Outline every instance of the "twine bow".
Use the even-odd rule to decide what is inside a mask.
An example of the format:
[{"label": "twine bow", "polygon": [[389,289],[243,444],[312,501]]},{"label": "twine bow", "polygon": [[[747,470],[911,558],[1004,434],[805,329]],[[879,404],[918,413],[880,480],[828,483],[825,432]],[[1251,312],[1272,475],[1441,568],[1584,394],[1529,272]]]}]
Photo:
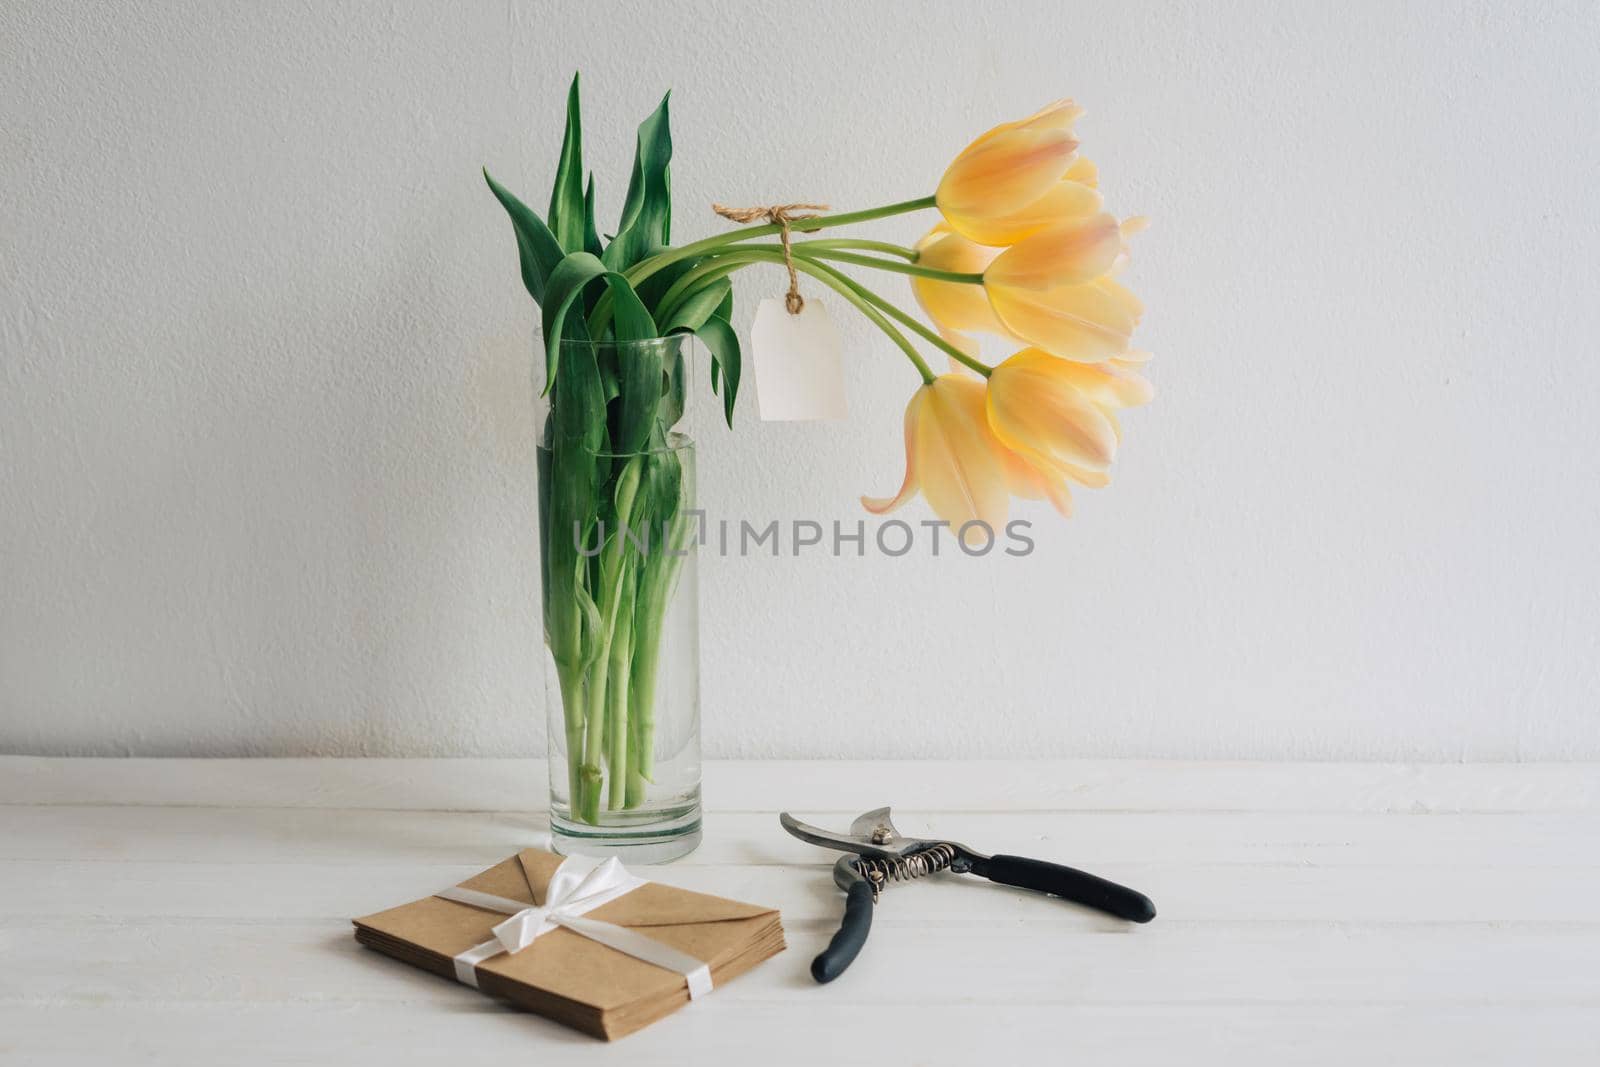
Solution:
[{"label": "twine bow", "polygon": [[732,208],[713,203],[713,209],[719,216],[741,224],[747,224],[762,219],[780,227],[784,263],[788,274],[789,286],[785,299],[785,307],[789,314],[798,315],[804,307],[804,300],[799,292],[797,273],[792,259],[790,221],[817,217],[817,213],[829,210],[829,205],[812,203],[794,203],[781,205]]}]

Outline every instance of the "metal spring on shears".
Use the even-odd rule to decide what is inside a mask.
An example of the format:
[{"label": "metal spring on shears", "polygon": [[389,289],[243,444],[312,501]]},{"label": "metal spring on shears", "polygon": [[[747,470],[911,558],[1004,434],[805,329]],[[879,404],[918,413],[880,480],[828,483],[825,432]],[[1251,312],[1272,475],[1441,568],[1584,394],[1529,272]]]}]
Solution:
[{"label": "metal spring on shears", "polygon": [[888,881],[909,881],[924,877],[949,867],[956,857],[956,851],[950,844],[940,843],[926,849],[892,860],[879,858],[861,857],[856,863],[857,871],[871,883],[874,902]]}]

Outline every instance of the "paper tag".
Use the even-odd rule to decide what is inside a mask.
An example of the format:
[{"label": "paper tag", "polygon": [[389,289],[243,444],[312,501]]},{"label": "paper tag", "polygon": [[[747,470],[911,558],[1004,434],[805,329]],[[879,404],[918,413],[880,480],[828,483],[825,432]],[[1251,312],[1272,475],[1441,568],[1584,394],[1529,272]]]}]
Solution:
[{"label": "paper tag", "polygon": [[818,298],[808,297],[799,315],[789,314],[782,299],[762,299],[752,326],[752,357],[760,418],[767,421],[839,420],[846,417],[840,341],[825,307]]}]

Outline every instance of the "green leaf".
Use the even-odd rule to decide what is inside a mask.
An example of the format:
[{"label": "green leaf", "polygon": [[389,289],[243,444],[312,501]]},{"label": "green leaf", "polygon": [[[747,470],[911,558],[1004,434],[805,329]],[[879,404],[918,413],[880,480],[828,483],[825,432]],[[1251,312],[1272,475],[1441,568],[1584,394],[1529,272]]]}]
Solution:
[{"label": "green leaf", "polygon": [[596,227],[595,214],[595,188],[594,179],[591,172],[584,193],[584,250],[599,257],[604,249]]},{"label": "green leaf", "polygon": [[483,172],[490,189],[508,213],[514,228],[519,254],[519,263],[524,284],[537,303],[543,303],[547,279],[564,254],[560,244],[538,215],[493,179],[485,168]]},{"label": "green leaf", "polygon": [[[577,442],[589,452],[598,452],[604,439],[606,402],[600,373],[593,344],[576,345],[563,366],[561,379],[551,406],[552,441]],[[587,340],[580,318],[572,324],[578,336],[568,338],[574,341]]]},{"label": "green leaf", "polygon": [[711,353],[714,377],[719,371],[723,386],[722,393],[726,422],[732,427],[734,408],[741,375],[741,353],[738,337],[728,320],[713,314],[694,332]]},{"label": "green leaf", "polygon": [[624,465],[613,483],[611,509],[614,533],[608,536],[607,551],[601,556],[600,587],[607,592],[603,602],[607,613],[614,616],[619,593],[618,582],[624,558],[623,548],[625,543],[622,529],[625,525],[632,530],[642,530],[635,517],[634,502],[639,486],[644,457],[635,454]]},{"label": "green leaf", "polygon": [[599,616],[586,589],[588,562],[578,551],[577,544],[588,545],[594,530],[601,473],[596,452],[603,438],[605,405],[592,345],[581,345],[569,355],[551,412],[548,449],[540,451],[540,512],[544,590],[545,629],[553,658],[567,673],[583,670],[589,644],[585,638]]},{"label": "green leaf", "polygon": [[542,320],[546,349],[546,393],[557,380],[563,333],[570,310],[587,285],[603,278],[611,291],[616,335],[619,340],[645,340],[658,336],[653,320],[626,279],[620,273],[608,270],[602,261],[588,252],[578,251],[566,255],[550,273],[545,289]]},{"label": "green leaf", "polygon": [[695,288],[678,301],[676,307],[663,325],[664,332],[684,331],[691,332],[697,331],[721,306],[731,291],[731,282],[726,278],[718,278]]},{"label": "green leaf", "polygon": [[[684,491],[682,467],[676,452],[670,448],[664,427],[657,425],[652,431],[648,441],[649,449],[642,457],[645,461],[634,509],[635,515],[652,526],[652,538],[661,537],[661,524],[671,522],[677,517]],[[652,562],[672,558],[664,554],[652,555]]]},{"label": "green leaf", "polygon": [[[585,363],[579,369],[581,387],[587,390],[593,388],[589,383],[591,378],[598,383],[601,400],[597,405],[592,401],[592,394],[586,393],[584,405],[567,428],[573,432],[582,432],[590,448],[601,449],[604,442],[603,420],[605,405],[616,390],[607,369],[604,348],[591,344],[584,346],[582,354]],[[563,324],[562,337],[565,350],[571,350],[574,344],[592,340],[583,316],[569,314]],[[552,397],[552,414],[567,414],[553,410],[563,399],[559,382]],[[602,421],[602,425],[597,428],[590,426],[587,420],[592,417]]]},{"label": "green leaf", "polygon": [[569,89],[565,132],[548,214],[550,229],[564,250],[571,252],[585,249],[585,220],[579,89],[579,76],[575,74]]},{"label": "green leaf", "polygon": [[687,388],[685,362],[681,351],[675,351],[671,359],[663,369],[664,381],[658,413],[658,421],[663,428],[669,430],[681,419],[685,405]]},{"label": "green leaf", "polygon": [[[639,284],[637,291],[647,307],[660,310],[663,297],[679,279],[700,261],[694,259],[681,259],[657,270],[648,278]],[[667,249],[665,245],[652,245],[640,253],[639,259],[648,259]]]},{"label": "green leaf", "polygon": [[620,411],[612,442],[613,450],[620,454],[632,454],[644,447],[655,424],[662,390],[663,343],[647,343],[618,351],[619,368]]},{"label": "green leaf", "polygon": [[[618,381],[619,376],[617,371],[615,347],[608,346],[599,350],[599,365],[605,392],[605,396],[608,404],[619,394],[620,388]],[[567,322],[566,333],[570,337],[575,320]]]},{"label": "green leaf", "polygon": [[606,279],[613,297],[613,328],[618,340],[655,340],[660,334],[653,319],[626,278],[621,273],[607,272]]},{"label": "green leaf", "polygon": [[609,629],[587,585],[580,581],[574,586],[574,598],[581,616],[584,635],[581,659],[581,669],[585,674],[599,657],[604,647],[601,636]]},{"label": "green leaf", "polygon": [[672,151],[668,108],[670,92],[655,110],[639,127],[634,162],[617,236],[607,248],[604,256],[607,266],[615,270],[624,270],[638,262],[652,247],[668,245],[670,237],[670,188],[669,167]]},{"label": "green leaf", "polygon": [[[664,334],[679,332],[699,333],[723,308],[731,309],[731,282],[720,277],[692,290],[676,307],[662,325]],[[662,423],[669,428],[681,417],[685,401],[685,376],[680,355],[667,370],[668,378],[662,400]],[[713,349],[711,372],[714,392],[724,372],[721,358],[717,355],[718,349]],[[720,335],[715,339],[721,350],[727,348],[727,340],[714,325],[710,330]],[[736,393],[738,372],[736,367],[733,372],[733,387]],[[731,406],[725,414],[731,421]],[[732,343],[737,350],[737,338]],[[739,360],[735,350],[734,361]]]}]

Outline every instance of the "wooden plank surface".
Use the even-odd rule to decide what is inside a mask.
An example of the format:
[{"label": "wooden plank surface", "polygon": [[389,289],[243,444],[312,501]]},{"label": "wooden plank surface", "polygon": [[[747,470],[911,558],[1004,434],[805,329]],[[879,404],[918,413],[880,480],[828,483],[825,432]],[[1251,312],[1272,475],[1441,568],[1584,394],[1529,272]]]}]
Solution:
[{"label": "wooden plank surface", "polygon": [[[709,764],[706,842],[692,857],[649,872],[664,881],[781,907],[791,950],[711,997],[612,1047],[599,1044],[358,948],[347,919],[451,884],[545,835],[539,761],[115,761],[1,757],[0,774],[0,1064],[431,1063],[519,1056],[534,1062],[935,1064],[1014,1060],[1200,1064],[1600,1063],[1600,768],[1591,765],[1435,766],[1130,763]],[[815,987],[805,966],[834,930],[842,900],[827,877],[832,855],[788,838],[775,824],[781,806],[831,825],[890,800],[903,831],[1077,864],[1148,891],[1162,912],[1149,927],[1131,927],[1045,897],[948,875],[886,892],[866,952],[839,983]]]}]

